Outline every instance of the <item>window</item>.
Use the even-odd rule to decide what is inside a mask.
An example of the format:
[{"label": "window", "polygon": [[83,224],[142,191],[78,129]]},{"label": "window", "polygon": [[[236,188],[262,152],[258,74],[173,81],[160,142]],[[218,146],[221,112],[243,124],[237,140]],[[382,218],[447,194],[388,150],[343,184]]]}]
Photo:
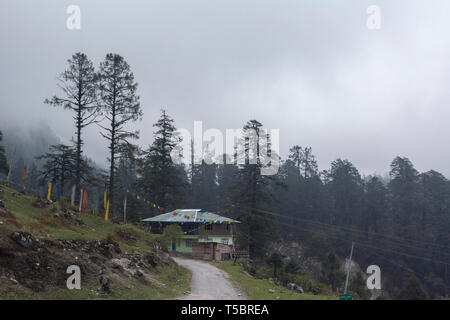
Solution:
[{"label": "window", "polygon": [[213,225],[211,224],[206,224],[205,226],[205,230],[212,230],[213,229]]},{"label": "window", "polygon": [[186,239],[186,247],[191,248],[192,248],[192,244],[193,240],[191,239]]},{"label": "window", "polygon": [[222,244],[228,245],[228,243],[229,239],[227,238],[222,238],[221,241]]}]

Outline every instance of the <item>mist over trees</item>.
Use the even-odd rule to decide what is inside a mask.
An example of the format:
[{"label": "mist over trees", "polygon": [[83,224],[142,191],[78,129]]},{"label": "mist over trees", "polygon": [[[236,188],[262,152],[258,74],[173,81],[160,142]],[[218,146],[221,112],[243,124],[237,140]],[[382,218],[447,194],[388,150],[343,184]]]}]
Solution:
[{"label": "mist over trees", "polygon": [[[281,266],[278,258],[270,259],[269,245],[273,242],[301,242],[307,256],[320,258],[322,262],[322,277],[335,290],[341,290],[343,276],[338,270],[339,258],[347,255],[351,242],[355,242],[354,258],[361,266],[380,265],[390,297],[448,297],[450,254],[450,181],[437,171],[418,172],[408,158],[399,156],[392,160],[388,180],[375,176],[363,177],[349,159],[335,159],[326,170],[320,171],[311,147],[295,145],[291,147],[287,159],[281,159],[280,171],[273,175],[263,175],[264,158],[270,156],[270,151],[257,140],[245,139],[237,144],[235,154],[222,155],[227,161],[212,163],[204,159],[199,163],[187,158],[189,165],[173,163],[171,156],[180,142],[173,118],[164,110],[150,115],[146,121],[155,121],[154,139],[152,145],[142,149],[129,141],[139,139],[138,132],[126,130],[126,125],[142,118],[136,81],[127,62],[118,54],[108,54],[97,72],[84,54],[75,54],[69,62],[69,69],[61,75],[63,98],[54,97],[49,103],[69,109],[74,117],[74,126],[77,138],[73,146],[64,145],[48,131],[43,130],[40,134],[14,140],[14,131],[4,130],[4,144],[8,161],[14,164],[13,182],[20,185],[23,166],[28,165],[29,170],[27,184],[55,182],[60,186],[62,196],[70,196],[70,187],[74,184],[90,191],[89,202],[93,203],[107,188],[111,205],[112,220],[122,220],[124,213],[123,200],[127,199],[127,221],[136,222],[143,218],[185,207],[199,208],[219,213],[241,221],[238,237],[238,248],[250,251],[250,258],[270,261],[275,271]],[[109,167],[107,171],[98,170],[83,154],[82,128],[97,121],[102,135],[109,143]],[[253,132],[270,146],[270,136],[263,128],[263,124],[254,119],[247,121],[243,120],[243,130]],[[26,146],[39,137],[43,137],[32,154]],[[5,167],[5,158],[0,148],[0,169]],[[256,162],[249,161],[250,150],[256,150]],[[208,156],[207,146],[201,153]],[[236,161],[242,156],[244,161]]]}]

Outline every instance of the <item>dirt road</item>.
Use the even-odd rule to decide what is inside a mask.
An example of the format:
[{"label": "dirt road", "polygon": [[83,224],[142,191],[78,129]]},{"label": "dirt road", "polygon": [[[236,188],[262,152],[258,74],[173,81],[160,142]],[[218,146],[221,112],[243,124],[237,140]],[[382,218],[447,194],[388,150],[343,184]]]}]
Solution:
[{"label": "dirt road", "polygon": [[232,285],[228,279],[228,274],[221,270],[206,262],[196,260],[174,257],[173,259],[180,265],[189,269],[192,273],[191,292],[187,295],[177,299],[190,300],[221,300],[225,299],[238,300],[246,299],[244,295],[239,290],[232,286]]}]

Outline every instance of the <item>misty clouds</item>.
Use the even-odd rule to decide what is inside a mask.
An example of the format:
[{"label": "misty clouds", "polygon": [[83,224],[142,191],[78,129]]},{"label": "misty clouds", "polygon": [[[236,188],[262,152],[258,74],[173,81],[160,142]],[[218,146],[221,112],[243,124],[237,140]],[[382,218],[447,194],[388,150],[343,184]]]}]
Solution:
[{"label": "misty clouds", "polygon": [[[397,155],[408,156],[420,171],[435,169],[449,175],[450,152],[447,148],[450,129],[448,125],[450,94],[450,40],[447,34],[450,28],[449,1],[299,1],[206,1],[19,1],[5,0],[0,3],[0,97],[0,125],[6,121],[20,121],[26,126],[35,121],[47,123],[62,140],[68,142],[74,131],[70,112],[43,104],[43,100],[57,93],[56,77],[66,66],[66,61],[75,51],[85,52],[97,66],[108,52],[118,52],[129,62],[139,84],[138,90],[145,118],[134,126],[141,130],[140,146],[147,146],[152,140],[153,124],[159,116],[159,108],[166,108],[178,126],[192,131],[194,120],[202,120],[205,128],[239,128],[249,119],[257,119],[267,128],[280,128],[280,153],[284,158],[292,144],[309,145],[318,158],[320,169],[328,168],[331,161],[339,157],[348,158],[365,174],[388,172],[390,161]],[[85,133],[85,154],[102,164],[107,155],[106,143],[97,133],[98,127],[92,126]],[[66,7],[71,4],[80,5],[82,15],[81,31],[69,31],[66,27]],[[373,4],[381,6],[382,29],[375,31],[366,29],[367,7]]]}]

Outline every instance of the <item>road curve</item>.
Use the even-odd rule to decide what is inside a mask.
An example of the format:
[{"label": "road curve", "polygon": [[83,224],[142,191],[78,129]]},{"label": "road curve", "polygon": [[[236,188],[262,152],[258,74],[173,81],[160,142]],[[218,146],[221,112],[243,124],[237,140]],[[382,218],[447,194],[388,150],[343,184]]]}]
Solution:
[{"label": "road curve", "polygon": [[228,274],[212,265],[206,262],[197,260],[173,257],[176,263],[188,269],[192,272],[191,290],[190,294],[177,298],[183,300],[242,300],[247,299],[239,290],[232,286],[232,285],[228,279]]}]

